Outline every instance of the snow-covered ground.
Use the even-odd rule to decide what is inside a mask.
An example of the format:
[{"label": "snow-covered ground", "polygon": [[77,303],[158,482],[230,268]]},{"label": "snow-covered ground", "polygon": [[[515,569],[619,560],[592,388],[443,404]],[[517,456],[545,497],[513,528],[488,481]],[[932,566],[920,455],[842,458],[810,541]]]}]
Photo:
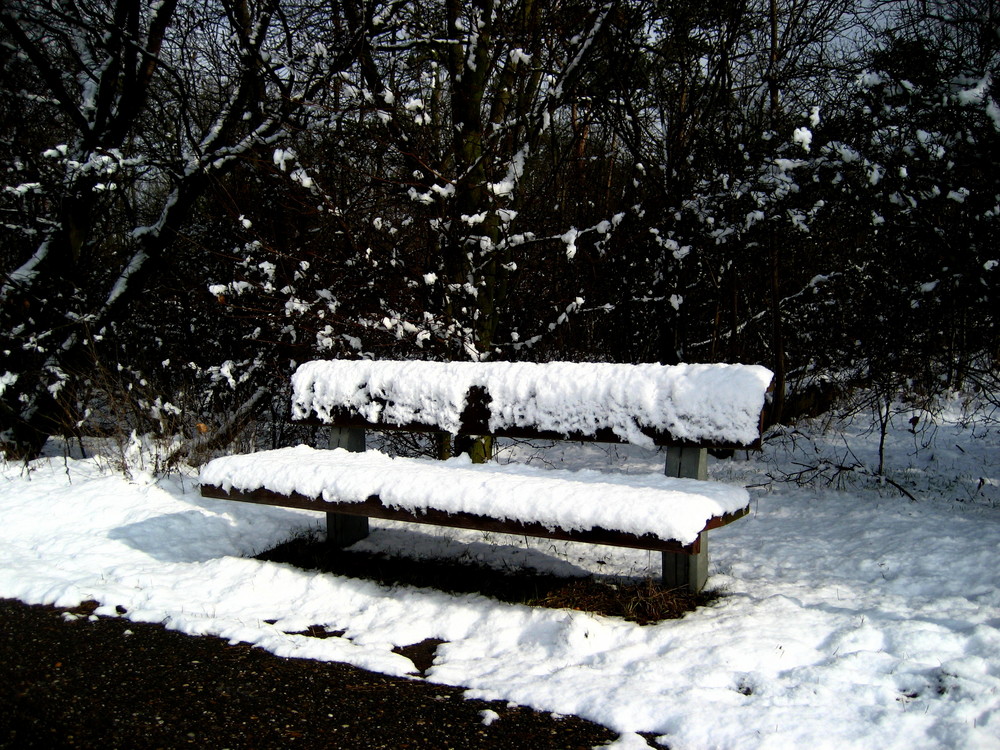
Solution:
[{"label": "snow-covered ground", "polygon": [[[925,431],[925,414],[913,433],[904,414],[886,442],[887,476],[914,497],[864,475],[877,461],[878,436],[846,423],[811,423],[769,440],[763,455],[710,464],[711,477],[750,487],[752,515],[713,533],[710,587],[723,593],[714,603],[682,618],[649,627],[580,612],[539,609],[426,590],[393,588],[247,558],[322,523],[314,514],[200,498],[191,472],[156,478],[134,468],[129,482],[100,459],[50,458],[0,469],[0,596],[67,607],[92,598],[103,604],[97,613],[163,623],[169,628],[252,643],[280,655],[340,661],[399,676],[413,672],[413,663],[391,649],[435,637],[444,640],[426,680],[467,687],[469,697],[497,698],[600,722],[620,732],[619,747],[647,747],[637,732],[653,732],[674,750],[722,748],[1000,748],[1000,432],[996,427],[964,426],[955,417]],[[642,576],[656,573],[657,557],[646,552],[485,536],[479,533],[374,522],[375,533],[361,545],[403,556],[471,557],[502,567],[527,566],[574,575]],[[593,446],[508,449],[507,456],[572,468],[588,466],[628,472],[660,469],[663,457],[653,452]],[[291,634],[313,624],[344,631],[344,636],[321,639]],[[813,487],[780,480],[795,474],[819,476]]]}]

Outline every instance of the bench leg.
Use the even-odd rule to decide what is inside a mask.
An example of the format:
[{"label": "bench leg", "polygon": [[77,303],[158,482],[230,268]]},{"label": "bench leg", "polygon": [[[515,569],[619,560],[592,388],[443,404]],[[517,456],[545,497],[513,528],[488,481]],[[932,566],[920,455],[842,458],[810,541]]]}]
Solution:
[{"label": "bench leg", "polygon": [[326,515],[327,519],[327,544],[339,548],[347,547],[369,536],[369,519],[365,516],[359,516],[328,512]]},{"label": "bench leg", "polygon": [[[347,547],[368,536],[369,532],[369,519],[364,516],[349,515],[337,513],[327,513],[327,544],[339,548]],[[366,450],[365,439],[365,432],[363,428],[331,428],[329,438],[329,449],[342,448],[351,452],[362,452]]]},{"label": "bench leg", "polygon": [[707,450],[703,448],[681,447],[672,446],[667,448],[664,475],[675,478],[689,478],[707,481]]},{"label": "bench leg", "polygon": [[[708,543],[707,532],[701,532],[699,539],[699,552],[693,555],[662,552],[663,585],[669,588],[683,588],[695,593],[701,590],[707,581],[708,567]],[[665,466],[665,476],[707,480],[707,450],[702,448],[682,447],[668,447]]]},{"label": "bench leg", "polygon": [[669,589],[685,589],[693,593],[700,591],[705,585],[708,575],[708,537],[707,532],[702,532],[699,537],[699,552],[692,555],[666,552],[662,552],[662,569],[663,585]]}]

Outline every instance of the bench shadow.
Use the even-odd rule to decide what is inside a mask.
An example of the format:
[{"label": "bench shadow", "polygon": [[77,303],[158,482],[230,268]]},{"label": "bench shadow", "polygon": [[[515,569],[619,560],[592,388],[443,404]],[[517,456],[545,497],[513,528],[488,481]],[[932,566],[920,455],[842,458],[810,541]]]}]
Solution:
[{"label": "bench shadow", "polygon": [[651,580],[616,580],[610,577],[587,575],[560,575],[527,569],[502,570],[470,560],[456,559],[416,559],[396,556],[364,548],[339,549],[328,545],[323,534],[291,540],[257,555],[256,559],[288,564],[305,569],[366,580],[390,587],[401,585],[432,589],[455,594],[481,594],[504,602],[561,609],[572,609],[622,618],[642,624],[651,624],[667,619],[677,618],[716,599],[718,595],[712,592],[695,594],[664,588],[659,582]]},{"label": "bench shadow", "polygon": [[[695,594],[667,589],[655,580],[593,575],[567,561],[554,558],[539,550],[526,550],[502,545],[437,539],[418,530],[375,529],[372,537],[346,550],[328,546],[325,534],[303,516],[296,537],[262,552],[250,547],[255,526],[270,521],[289,523],[289,513],[283,509],[263,506],[248,508],[246,513],[213,515],[199,508],[143,520],[114,529],[108,536],[163,562],[197,563],[232,554],[241,554],[260,560],[288,564],[304,569],[370,581],[385,586],[410,586],[457,594],[479,594],[508,603],[585,611],[648,624],[679,617],[714,600],[718,595],[711,592]],[[439,557],[416,558],[393,554],[392,548],[437,547]],[[498,555],[505,561],[501,569],[478,561],[486,557],[496,560]]]}]

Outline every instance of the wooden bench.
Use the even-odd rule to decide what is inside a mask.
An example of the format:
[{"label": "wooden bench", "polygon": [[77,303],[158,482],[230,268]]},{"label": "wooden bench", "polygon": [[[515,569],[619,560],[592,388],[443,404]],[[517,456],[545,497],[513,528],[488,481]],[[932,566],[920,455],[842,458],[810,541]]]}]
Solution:
[{"label": "wooden bench", "polygon": [[[730,523],[748,513],[749,498],[744,488],[706,481],[707,449],[758,449],[762,410],[772,374],[763,367],[736,365],[627,365],[588,363],[456,363],[333,360],[305,363],[293,376],[293,418],[299,422],[331,427],[330,451],[303,446],[214,459],[201,469],[202,496],[327,512],[329,539],[344,547],[368,536],[368,517],[659,551],[663,553],[663,581],[668,587],[700,590],[706,582],[708,563],[707,531]],[[392,457],[366,449],[365,429],[444,432],[451,435],[633,443],[647,447],[666,446],[665,473],[633,475],[538,468],[524,465],[473,464],[466,456],[445,461]]]}]

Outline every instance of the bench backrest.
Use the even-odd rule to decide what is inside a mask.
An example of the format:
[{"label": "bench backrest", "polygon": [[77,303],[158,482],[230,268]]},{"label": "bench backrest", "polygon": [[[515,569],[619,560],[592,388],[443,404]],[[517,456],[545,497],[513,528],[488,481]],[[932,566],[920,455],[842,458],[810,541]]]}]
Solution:
[{"label": "bench backrest", "polygon": [[441,431],[453,434],[627,442],[642,445],[693,445],[712,448],[750,448],[759,447],[762,411],[772,375],[765,367],[727,364],[663,365],[654,364],[465,362],[332,360],[304,363],[293,376],[292,412],[296,421],[348,427]]}]

